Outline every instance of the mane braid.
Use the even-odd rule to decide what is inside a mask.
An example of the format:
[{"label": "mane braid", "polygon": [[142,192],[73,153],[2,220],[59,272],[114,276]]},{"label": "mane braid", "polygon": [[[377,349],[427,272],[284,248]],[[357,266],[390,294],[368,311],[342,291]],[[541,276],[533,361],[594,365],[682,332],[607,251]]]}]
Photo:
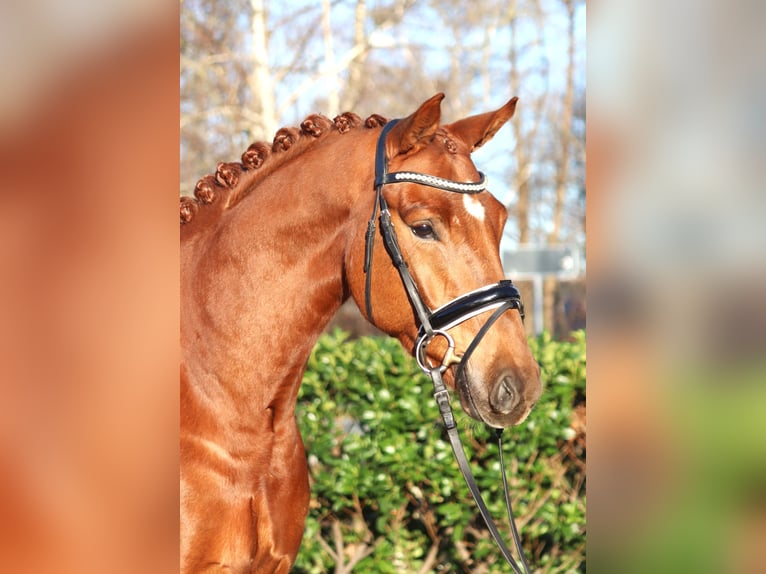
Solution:
[{"label": "mane braid", "polygon": [[352,112],[346,112],[337,116],[332,120],[321,114],[311,114],[297,127],[284,127],[278,130],[271,145],[265,142],[253,142],[241,156],[241,162],[218,163],[215,174],[204,175],[195,185],[193,198],[186,196],[180,197],[180,221],[182,225],[191,223],[201,209],[208,211],[213,208],[218,214],[234,206],[250,193],[265,176],[277,169],[289,159],[304,152],[307,148],[327,134],[333,131],[344,134],[351,130],[362,127],[369,129],[381,127],[389,121],[376,113],[363,120]]}]

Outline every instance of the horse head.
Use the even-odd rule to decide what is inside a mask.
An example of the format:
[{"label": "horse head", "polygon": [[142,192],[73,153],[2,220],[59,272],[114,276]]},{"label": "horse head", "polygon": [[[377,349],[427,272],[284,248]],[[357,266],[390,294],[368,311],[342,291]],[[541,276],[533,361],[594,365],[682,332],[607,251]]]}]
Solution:
[{"label": "horse head", "polygon": [[[391,215],[397,246],[424,306],[433,311],[463,295],[489,285],[498,285],[505,279],[498,250],[507,216],[506,207],[480,185],[469,185],[484,180],[469,154],[489,140],[515,113],[516,97],[499,109],[440,126],[440,105],[443,95],[439,93],[422,104],[415,112],[384,131],[378,147],[388,173],[406,175],[399,181],[388,180],[381,187],[383,210]],[[498,429],[523,422],[541,393],[540,370],[528,347],[520,309],[510,308],[496,317],[491,312],[497,305],[480,309],[430,338],[423,350],[423,361],[428,365],[442,365],[445,383],[457,392],[464,411],[476,419]],[[358,306],[377,327],[400,340],[404,347],[414,352],[423,339],[423,322],[394,262],[390,242],[384,246],[380,228],[376,237],[379,247],[365,254],[364,244],[357,239],[349,251],[346,263],[348,287]],[[471,345],[481,331],[479,344]],[[365,268],[370,276],[366,286]],[[489,320],[492,327],[482,331]]]}]

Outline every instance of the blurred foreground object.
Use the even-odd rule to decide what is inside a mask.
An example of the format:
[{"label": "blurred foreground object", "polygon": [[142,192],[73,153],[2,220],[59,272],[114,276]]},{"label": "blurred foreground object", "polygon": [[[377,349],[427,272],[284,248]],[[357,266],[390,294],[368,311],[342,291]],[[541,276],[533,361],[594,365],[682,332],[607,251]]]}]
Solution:
[{"label": "blurred foreground object", "polygon": [[92,5],[32,2],[3,6],[0,40],[2,97],[0,101],[0,163],[3,175],[0,218],[0,365],[0,548],[3,572],[169,572],[177,568],[177,386],[172,382],[177,368],[177,232],[165,222],[177,204],[178,111],[177,6],[162,11],[146,3]]},{"label": "blurred foreground object", "polygon": [[766,476],[766,302],[766,242],[764,176],[766,153],[764,102],[766,90],[762,66],[764,38],[760,28],[766,6],[749,3],[619,3],[595,7],[589,14],[589,129],[588,197],[590,466],[589,556],[597,572],[756,572],[751,565],[763,546],[750,528],[763,531]]}]

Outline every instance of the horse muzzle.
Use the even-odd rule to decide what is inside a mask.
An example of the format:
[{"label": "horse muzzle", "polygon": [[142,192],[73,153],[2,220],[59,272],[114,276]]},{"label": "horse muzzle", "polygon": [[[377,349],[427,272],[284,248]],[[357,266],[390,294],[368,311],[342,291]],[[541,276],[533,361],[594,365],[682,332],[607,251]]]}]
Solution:
[{"label": "horse muzzle", "polygon": [[[515,424],[524,419],[539,396],[539,371],[522,375],[510,369],[500,370],[499,375],[483,376],[479,374],[486,372],[489,365],[477,366],[478,360],[470,361],[479,345],[494,323],[507,311],[517,310],[524,319],[524,309],[518,289],[508,280],[503,280],[460,296],[432,312],[429,317],[431,328],[430,334],[421,326],[415,346],[415,355],[421,369],[428,374],[437,367],[442,374],[452,366],[456,366],[455,383],[463,409],[474,418],[496,428],[501,428]],[[463,354],[457,354],[450,330],[470,319],[493,310],[493,313],[475,335]],[[439,365],[434,365],[429,358],[428,348],[431,343],[443,338],[447,345]],[[480,362],[486,363],[493,358],[484,356]],[[439,348],[444,349],[445,343],[440,341]],[[533,384],[529,384],[529,379],[534,379]]]},{"label": "horse muzzle", "polygon": [[539,382],[539,373],[532,373],[523,380],[515,374],[505,374],[487,381],[478,377],[469,368],[458,371],[456,376],[455,385],[463,410],[473,418],[494,428],[504,428],[516,425],[525,420],[532,408],[539,398],[541,390]]}]

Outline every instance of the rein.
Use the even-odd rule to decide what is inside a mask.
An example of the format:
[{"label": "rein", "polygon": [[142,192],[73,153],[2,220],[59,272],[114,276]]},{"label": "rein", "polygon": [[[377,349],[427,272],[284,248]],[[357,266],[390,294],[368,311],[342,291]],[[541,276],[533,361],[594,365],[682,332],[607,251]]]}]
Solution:
[{"label": "rein", "polygon": [[[420,184],[455,193],[477,194],[486,190],[486,177],[481,172],[479,182],[457,182],[417,172],[401,172],[389,173],[385,149],[386,135],[399,120],[392,120],[384,126],[377,142],[375,164],[375,202],[366,234],[364,271],[366,275],[365,303],[368,319],[373,321],[371,293],[372,258],[376,232],[376,220],[379,219],[385,247],[399,274],[420,323],[420,327],[415,347],[415,355],[419,366],[433,381],[434,395],[454,454],[467,485],[494,540],[506,560],[517,574],[530,574],[530,568],[524,556],[520,539],[513,515],[502,450],[502,429],[495,429],[501,467],[506,507],[514,541],[523,569],[523,573],[503,540],[485,503],[469,465],[451,407],[449,393],[442,379],[442,373],[453,364],[457,364],[456,382],[460,378],[470,357],[489,329],[506,310],[517,309],[523,320],[524,310],[519,291],[510,280],[502,280],[462,295],[433,311],[425,303],[409,270],[399,245],[388,207],[382,192],[384,185],[405,182]],[[495,310],[476,335],[463,356],[459,358],[454,352],[454,341],[447,331],[475,316],[491,310]],[[426,356],[427,345],[439,336],[445,338],[449,347],[440,365],[432,367]],[[468,398],[472,409],[481,418],[469,394]]]}]

